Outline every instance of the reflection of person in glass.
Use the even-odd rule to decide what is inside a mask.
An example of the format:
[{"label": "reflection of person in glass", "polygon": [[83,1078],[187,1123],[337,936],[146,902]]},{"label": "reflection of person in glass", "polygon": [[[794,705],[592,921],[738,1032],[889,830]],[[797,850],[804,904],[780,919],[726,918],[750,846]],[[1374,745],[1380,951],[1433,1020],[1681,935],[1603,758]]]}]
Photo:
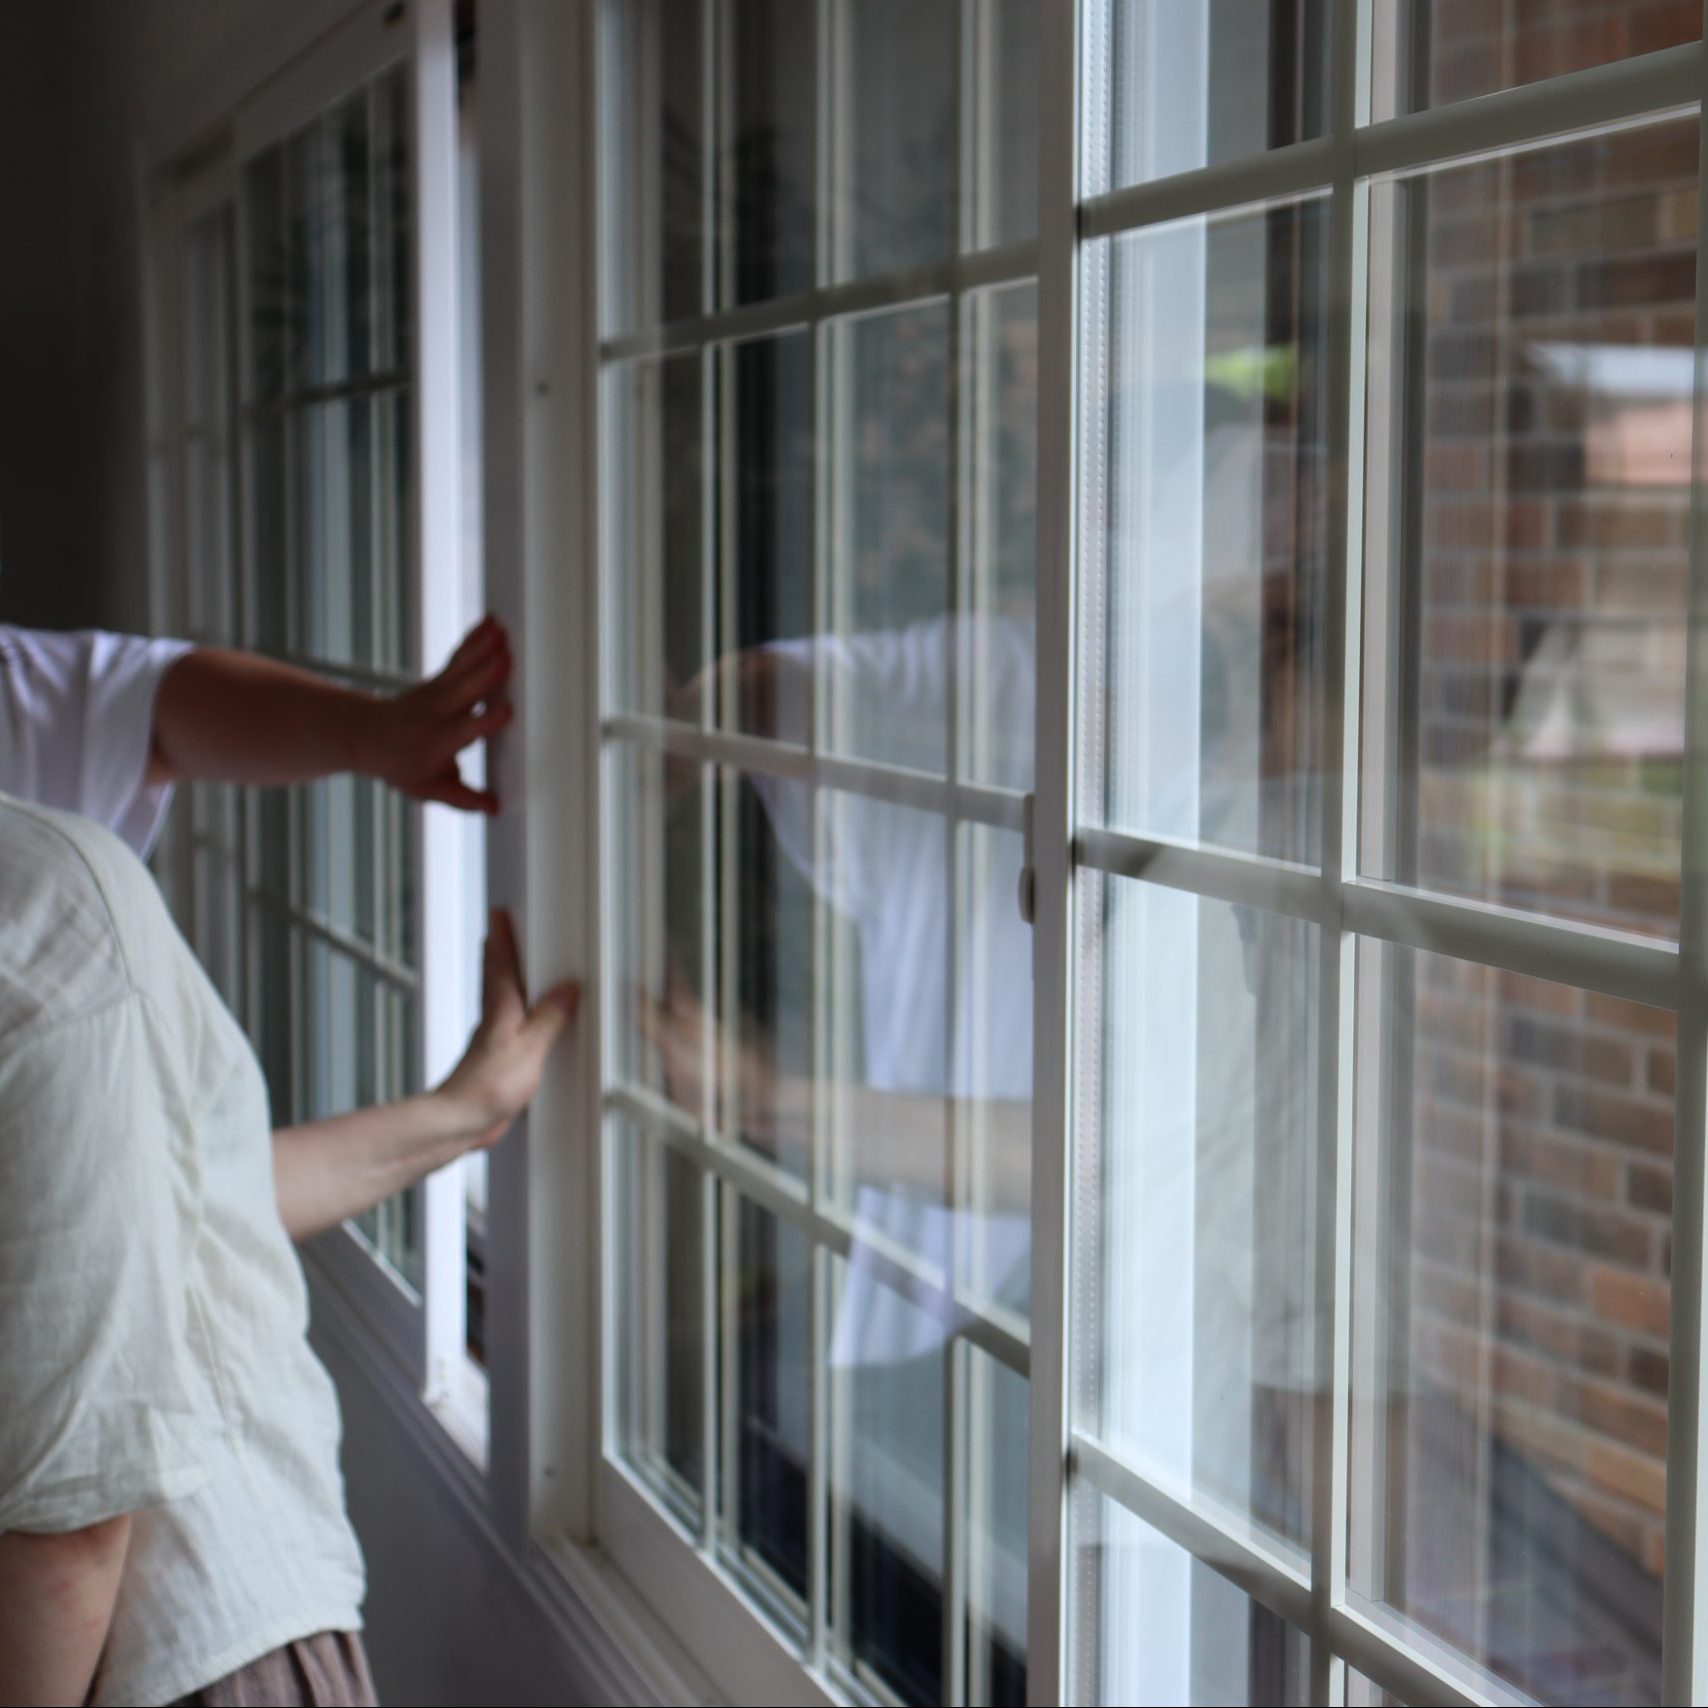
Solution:
[{"label": "reflection of person in glass", "polygon": [[[850,940],[817,984],[857,1041],[814,1087],[809,1063],[778,1062],[788,1051],[749,1041],[733,1019],[718,1050],[729,1071],[719,1086],[718,1126],[804,1173],[816,1110],[828,1187],[855,1235],[836,1298],[829,1360],[844,1382],[838,1417],[849,1497],[862,1525],[935,1579],[941,1570],[945,1354],[957,1327],[940,1298],[903,1292],[879,1253],[894,1252],[927,1273],[955,1278],[962,1297],[1020,1324],[1030,1291],[1031,937],[1015,903],[1023,849],[1019,831],[952,825],[933,812],[772,776],[751,780],[781,857],[835,917]],[[979,650],[1001,726],[990,730],[987,778],[1010,789],[1028,782],[1033,734],[1032,627],[1019,617],[923,621],[894,631],[788,640],[719,661],[713,691],[745,700],[744,726],[786,742],[804,742],[815,693],[831,706],[851,750],[897,764],[917,762],[919,742],[942,749],[953,649]],[[999,1507],[980,1520],[984,1582],[975,1591],[995,1649],[1024,1653],[1026,1402],[1023,1383],[987,1365],[975,1379],[974,1454]],[[679,972],[643,1011],[673,1102],[699,1107],[704,1039],[700,1001]],[[808,1344],[808,1276],[779,1274],[777,1357]],[[782,1451],[805,1466],[810,1419],[791,1399],[809,1388],[791,1378],[778,1380]],[[961,1202],[949,1198],[949,1144],[960,1156]]]}]

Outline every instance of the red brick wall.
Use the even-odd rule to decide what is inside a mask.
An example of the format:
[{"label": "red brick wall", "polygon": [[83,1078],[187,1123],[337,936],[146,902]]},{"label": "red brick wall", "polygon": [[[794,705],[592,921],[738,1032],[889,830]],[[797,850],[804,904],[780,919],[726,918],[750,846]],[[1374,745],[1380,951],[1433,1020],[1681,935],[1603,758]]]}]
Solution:
[{"label": "red brick wall", "polygon": [[[1416,880],[1431,886],[1641,932],[1672,934],[1678,910],[1679,773],[1690,450],[1688,403],[1561,381],[1536,346],[1693,347],[1697,125],[1675,121],[1441,174],[1427,187],[1414,289],[1422,399],[1409,444],[1422,451],[1420,494],[1408,554],[1418,594]],[[1419,961],[1412,1117],[1413,1354],[1419,1375],[1446,1388],[1650,1573],[1662,1569],[1674,1058],[1670,1016],[1558,986],[1433,959]],[[1431,89],[1442,100],[1695,38],[1702,8],[1669,0],[1447,0],[1433,9]],[[1542,753],[1533,718],[1552,691],[1568,736]]]}]

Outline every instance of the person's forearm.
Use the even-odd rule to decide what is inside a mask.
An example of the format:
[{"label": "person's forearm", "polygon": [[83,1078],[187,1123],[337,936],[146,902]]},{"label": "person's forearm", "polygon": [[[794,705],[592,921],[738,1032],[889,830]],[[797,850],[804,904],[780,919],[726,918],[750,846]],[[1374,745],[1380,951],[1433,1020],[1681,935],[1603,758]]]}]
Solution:
[{"label": "person's forearm", "polygon": [[180,658],[167,672],[157,694],[149,782],[158,783],[199,780],[280,786],[370,766],[377,698],[293,666],[239,651],[199,647]]},{"label": "person's forearm", "polygon": [[[941,1094],[887,1090],[855,1082],[822,1084],[819,1092],[839,1105],[838,1118],[848,1135],[852,1170],[859,1180],[936,1196],[944,1191],[944,1146],[949,1098]],[[1030,1201],[1031,1103],[1016,1099],[958,1098],[957,1121],[982,1126],[980,1214],[1024,1212]],[[745,1109],[736,1123],[804,1170],[812,1127],[812,1088],[806,1080],[787,1078],[779,1080],[762,1107]]]},{"label": "person's forearm", "polygon": [[275,1130],[273,1137],[275,1192],[283,1224],[293,1240],[305,1240],[381,1202],[466,1153],[478,1139],[469,1120],[440,1092],[428,1092],[328,1119]]},{"label": "person's forearm", "polygon": [[130,1517],[126,1515],[81,1530],[59,1534],[16,1532],[0,1534],[0,1704],[80,1704],[85,1701],[108,1634],[129,1539]]}]

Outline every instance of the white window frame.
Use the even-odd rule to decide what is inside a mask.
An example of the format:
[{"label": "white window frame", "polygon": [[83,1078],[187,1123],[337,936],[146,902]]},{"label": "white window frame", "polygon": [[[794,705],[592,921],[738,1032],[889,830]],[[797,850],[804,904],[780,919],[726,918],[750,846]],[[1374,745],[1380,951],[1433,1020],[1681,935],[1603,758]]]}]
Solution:
[{"label": "white window frame", "polygon": [[[1356,839],[1362,705],[1362,480],[1368,196],[1371,179],[1540,143],[1698,105],[1705,87],[1705,50],[1697,43],[1402,117],[1373,122],[1364,51],[1373,25],[1371,0],[1333,0],[1331,122],[1326,136],[1080,201],[1076,136],[1081,40],[1077,7],[1047,3],[1041,60],[1039,522],[1035,991],[1034,1274],[1032,1293],[1029,1686],[1033,1701],[1058,1702],[1069,1692],[1067,1508],[1076,1479],[1125,1507],[1312,1639],[1312,1697],[1343,1700],[1347,1665],[1406,1699],[1466,1703],[1517,1699],[1503,1682],[1408,1635],[1350,1593],[1345,1555],[1350,1337],[1353,955],[1360,938],[1409,946],[1631,998],[1677,1014],[1682,1062],[1678,1093],[1664,1674],[1668,1699],[1708,1699],[1708,1634],[1699,1640],[1700,1485],[1704,1064],[1708,1043],[1708,699],[1701,628],[1708,614],[1700,463],[1694,508],[1682,948],[1387,885],[1359,873]],[[1083,827],[1075,813],[1078,267],[1081,246],[1102,237],[1314,191],[1329,197],[1332,269],[1332,508],[1325,701],[1329,708],[1320,869]],[[1308,1572],[1123,1462],[1070,1424],[1064,1331],[1072,1234],[1073,901],[1077,871],[1109,872],[1314,923],[1321,932],[1317,1276],[1334,1324],[1322,1374],[1337,1403],[1319,1408],[1313,1550]],[[736,1593],[727,1577],[610,1456],[598,1460],[600,1542],[732,1694],[817,1699],[828,1690]],[[594,562],[598,492],[593,363],[583,354],[568,490],[580,499],[571,561]],[[620,716],[603,732],[695,759],[776,768],[779,755],[744,738]],[[582,39],[576,134],[553,153],[584,219],[597,186],[597,48]],[[921,806],[942,807],[938,788],[807,753],[786,756],[789,775],[887,791]],[[854,284],[740,312],[742,332],[799,323],[803,309],[852,308],[879,294]],[[1015,258],[998,254],[957,261],[959,274],[997,277]],[[604,354],[641,354],[670,347],[669,335],[610,341]],[[572,298],[585,349],[594,281],[584,278]],[[596,1085],[592,1026],[578,1047],[583,1090]],[[581,1413],[568,1439],[592,1455],[593,1428]],[[595,934],[578,964],[598,989]],[[589,1094],[581,1118],[589,1135],[603,1111]],[[736,1166],[723,1153],[696,1158],[728,1176]],[[614,1302],[602,1289],[599,1322],[609,1334]],[[597,612],[577,615],[583,637],[598,634]],[[1708,321],[1698,269],[1698,338]],[[586,750],[587,776],[601,744],[595,731]]]},{"label": "white window frame", "polygon": [[[156,627],[168,633],[183,626],[182,402],[179,396],[179,255],[192,222],[220,209],[230,218],[237,311],[232,358],[236,366],[234,634],[191,638],[253,645],[256,604],[246,522],[250,507],[243,420],[249,332],[242,177],[246,163],[400,63],[409,67],[411,265],[412,513],[408,520],[416,622],[408,650],[433,668],[449,654],[473,614],[463,610],[459,401],[455,63],[451,0],[413,0],[405,7],[365,0],[258,84],[229,87],[218,129],[162,151],[146,197],[151,431],[152,598]],[[344,1227],[304,1248],[315,1271],[347,1296],[478,1464],[485,1453],[485,1417],[478,1386],[467,1381],[464,1227],[461,1172],[449,1169],[422,1186],[423,1293],[416,1297]],[[422,872],[414,919],[420,965],[411,971],[291,907],[298,928],[329,940],[343,956],[419,997],[411,1077],[424,1085],[442,1077],[461,1053],[468,1031],[467,941],[477,933],[468,917],[463,825],[449,809],[413,807]],[[169,825],[162,863],[170,893],[188,903],[189,855],[181,832]],[[414,680],[311,658],[299,661],[362,688],[396,691]],[[257,837],[253,800],[242,814],[247,920],[258,908],[282,905],[259,891],[247,854]],[[243,1016],[254,1031],[261,995],[250,977]],[[189,171],[175,170],[174,159],[196,162]]]}]

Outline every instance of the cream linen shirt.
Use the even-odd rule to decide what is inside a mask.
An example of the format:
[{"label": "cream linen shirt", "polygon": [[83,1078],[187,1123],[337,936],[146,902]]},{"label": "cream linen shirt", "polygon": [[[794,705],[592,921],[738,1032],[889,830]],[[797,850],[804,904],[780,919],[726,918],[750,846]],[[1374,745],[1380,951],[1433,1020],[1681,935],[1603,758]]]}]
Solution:
[{"label": "cream linen shirt", "polygon": [[128,1512],[136,1515],[110,1634],[91,1698],[95,1703],[167,1703],[300,1636],[359,1627],[365,1581],[359,1549],[345,1514],[338,1458],[340,1420],[331,1382],[308,1346],[304,1276],[275,1206],[267,1093],[253,1052],[172,923],[150,874],[113,834],[85,820],[0,796],[0,1530],[65,1532]]}]

